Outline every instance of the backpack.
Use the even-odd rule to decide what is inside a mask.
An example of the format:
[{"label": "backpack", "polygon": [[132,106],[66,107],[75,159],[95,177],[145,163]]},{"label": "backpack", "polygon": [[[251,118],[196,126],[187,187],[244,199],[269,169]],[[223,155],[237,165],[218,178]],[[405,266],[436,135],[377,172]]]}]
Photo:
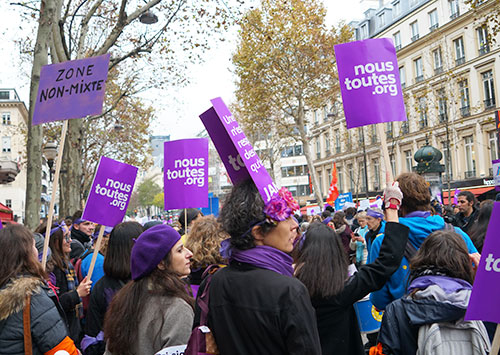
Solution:
[{"label": "backpack", "polygon": [[[80,257],[76,257],[70,260],[74,268],[76,277],[78,281],[80,284],[84,277],[83,277],[81,269],[81,264],[84,259],[90,254],[93,252],[93,249],[87,249]],[[84,297],[82,297],[83,313],[83,318],[87,317],[86,316],[90,301],[90,295]]]},{"label": "backpack", "polygon": [[479,321],[465,321],[461,319],[455,322],[436,323],[424,325],[419,328],[417,341],[418,347],[416,355],[443,355],[456,354],[479,355],[487,355],[490,350],[490,342],[485,328],[483,323]]},{"label": "backpack", "polygon": [[219,353],[213,334],[207,325],[208,321],[209,301],[209,288],[212,276],[221,267],[218,265],[210,265],[205,271],[203,275],[205,279],[205,287],[201,295],[199,293],[196,301],[201,310],[200,315],[200,325],[194,328],[191,334],[186,348],[183,355],[218,355]]}]

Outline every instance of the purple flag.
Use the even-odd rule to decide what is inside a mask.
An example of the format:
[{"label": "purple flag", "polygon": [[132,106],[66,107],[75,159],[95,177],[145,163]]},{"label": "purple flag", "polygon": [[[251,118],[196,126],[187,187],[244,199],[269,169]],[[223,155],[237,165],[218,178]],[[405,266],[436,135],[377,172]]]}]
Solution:
[{"label": "purple flag", "polygon": [[334,46],[345,116],[348,129],[365,125],[396,121],[406,121],[406,117],[396,53],[392,40],[387,38],[371,39],[341,44]]},{"label": "purple flag", "polygon": [[135,182],[138,168],[106,157],[101,157],[97,171],[83,212],[82,219],[91,221],[102,225],[114,227],[116,224],[121,223],[125,215]]},{"label": "purple flag", "polygon": [[454,192],[453,201],[454,204],[457,205],[458,205],[458,194],[461,192],[457,187]]},{"label": "purple flag", "polygon": [[90,115],[96,115],[102,113],[106,82],[108,73],[110,54],[106,54],[101,56],[64,62],[50,65],[43,66],[41,70],[39,87],[34,111],[32,124],[37,125],[42,123],[75,118],[80,118]]},{"label": "purple flag", "polygon": [[266,169],[242,130],[221,98],[216,98],[210,101],[214,106],[199,116],[200,117],[208,132],[231,179],[233,184],[236,184],[251,177],[265,202],[269,201],[272,195],[279,191],[273,182]]},{"label": "purple flag", "polygon": [[165,210],[188,208],[208,207],[208,139],[204,138],[188,139],[164,142],[164,202]]},{"label": "purple flag", "polygon": [[0,229],[4,228],[3,227],[2,221],[0,219]]},{"label": "purple flag", "polygon": [[490,219],[479,265],[474,282],[471,296],[465,318],[465,320],[480,320],[500,323],[500,308],[498,305],[498,296],[500,293],[500,238],[498,238],[498,230],[500,230],[500,202],[494,202],[492,213]]}]

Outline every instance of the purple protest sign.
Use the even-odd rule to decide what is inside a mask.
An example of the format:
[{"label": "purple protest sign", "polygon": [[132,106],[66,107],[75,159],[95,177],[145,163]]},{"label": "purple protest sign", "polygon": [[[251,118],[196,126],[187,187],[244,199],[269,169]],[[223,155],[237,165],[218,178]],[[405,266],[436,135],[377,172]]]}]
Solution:
[{"label": "purple protest sign", "polygon": [[498,238],[498,230],[500,230],[500,202],[494,202],[494,204],[485,239],[480,262],[477,270],[469,303],[465,318],[465,320],[480,320],[500,323],[500,307],[498,307],[498,296],[500,293],[500,238]]},{"label": "purple protest sign", "polygon": [[237,122],[221,98],[216,98],[211,101],[213,107],[200,115],[200,117],[208,132],[220,156],[233,183],[236,184],[251,177],[265,202],[269,201],[272,195],[278,192],[278,190],[260,159]]},{"label": "purple protest sign", "polygon": [[204,138],[188,139],[164,142],[164,202],[165,210],[188,208],[208,207],[208,139]]},{"label": "purple protest sign", "polygon": [[406,121],[406,117],[396,53],[392,40],[387,38],[370,39],[341,44],[334,46],[345,116],[348,129],[371,124],[394,121]]},{"label": "purple protest sign", "polygon": [[135,182],[138,168],[106,157],[101,157],[97,171],[82,215],[82,219],[91,221],[102,225],[114,227],[116,224],[121,223],[125,215]]},{"label": "purple protest sign", "polygon": [[102,113],[103,104],[105,92],[105,84],[107,79],[110,54],[106,54],[101,56],[64,62],[50,65],[43,66],[41,70],[39,87],[34,111],[32,124],[37,125],[42,123],[75,118],[80,118],[90,115],[96,115]]}]

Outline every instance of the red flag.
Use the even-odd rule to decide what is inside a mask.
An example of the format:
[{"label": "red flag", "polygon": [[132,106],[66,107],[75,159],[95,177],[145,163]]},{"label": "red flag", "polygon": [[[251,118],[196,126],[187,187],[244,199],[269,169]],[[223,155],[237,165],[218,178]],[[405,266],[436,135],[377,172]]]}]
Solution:
[{"label": "red flag", "polygon": [[335,201],[338,197],[339,193],[337,185],[337,174],[336,163],[334,163],[333,167],[331,184],[329,188],[329,194],[326,200],[328,204],[333,206]]},{"label": "red flag", "polygon": [[310,189],[310,194],[314,193],[313,192],[313,188],[312,183],[311,176],[308,172],[309,185]]}]

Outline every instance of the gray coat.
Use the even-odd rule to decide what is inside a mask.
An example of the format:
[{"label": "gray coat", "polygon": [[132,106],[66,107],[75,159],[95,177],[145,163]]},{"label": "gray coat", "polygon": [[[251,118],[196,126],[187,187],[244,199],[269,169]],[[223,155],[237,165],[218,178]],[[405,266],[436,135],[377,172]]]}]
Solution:
[{"label": "gray coat", "polygon": [[11,355],[24,354],[23,312],[26,294],[31,293],[31,332],[33,348],[33,354],[38,355],[49,351],[58,345],[68,335],[65,324],[55,304],[49,295],[52,292],[40,279],[32,277],[19,277],[14,279],[0,290],[0,355],[7,354]]}]

